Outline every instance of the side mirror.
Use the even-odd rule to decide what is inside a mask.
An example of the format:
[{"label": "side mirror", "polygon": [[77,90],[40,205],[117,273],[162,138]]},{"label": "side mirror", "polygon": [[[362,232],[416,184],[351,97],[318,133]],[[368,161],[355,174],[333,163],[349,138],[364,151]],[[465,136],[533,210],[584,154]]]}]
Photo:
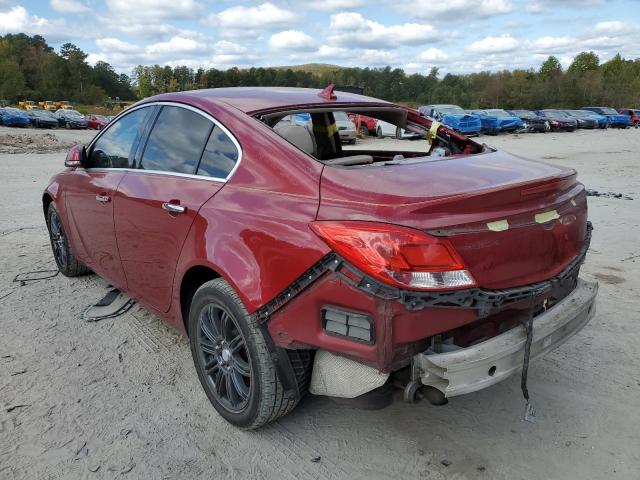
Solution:
[{"label": "side mirror", "polygon": [[87,156],[86,149],[83,145],[76,145],[72,147],[67,156],[64,163],[66,167],[76,168],[86,165]]}]

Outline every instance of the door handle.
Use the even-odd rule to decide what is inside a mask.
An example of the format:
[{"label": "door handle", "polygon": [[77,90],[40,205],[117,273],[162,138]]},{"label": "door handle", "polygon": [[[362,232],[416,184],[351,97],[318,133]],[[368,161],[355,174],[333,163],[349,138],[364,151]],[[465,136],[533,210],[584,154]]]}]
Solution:
[{"label": "door handle", "polygon": [[97,201],[102,203],[105,204],[111,201],[111,197],[109,195],[105,195],[99,194],[100,195],[96,195],[95,198]]},{"label": "door handle", "polygon": [[171,213],[183,213],[186,211],[186,207],[173,203],[166,202],[162,204],[162,208],[167,211]]}]

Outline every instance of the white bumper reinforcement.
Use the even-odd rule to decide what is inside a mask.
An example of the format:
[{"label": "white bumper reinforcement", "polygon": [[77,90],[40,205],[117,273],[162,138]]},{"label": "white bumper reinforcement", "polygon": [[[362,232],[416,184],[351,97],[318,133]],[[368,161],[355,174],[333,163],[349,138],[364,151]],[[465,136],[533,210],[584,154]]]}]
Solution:
[{"label": "white bumper reinforcement", "polygon": [[[413,378],[418,379],[425,385],[434,387],[442,392],[445,397],[452,397],[483,389],[500,381],[520,370],[523,364],[526,335],[524,327],[517,327],[497,336],[470,347],[437,354],[427,352],[416,355],[413,360]],[[532,359],[539,356],[563,343],[587,324],[595,314],[595,299],[599,284],[578,280],[577,286],[568,296],[548,310],[535,317],[533,325],[533,337],[530,354]]]}]

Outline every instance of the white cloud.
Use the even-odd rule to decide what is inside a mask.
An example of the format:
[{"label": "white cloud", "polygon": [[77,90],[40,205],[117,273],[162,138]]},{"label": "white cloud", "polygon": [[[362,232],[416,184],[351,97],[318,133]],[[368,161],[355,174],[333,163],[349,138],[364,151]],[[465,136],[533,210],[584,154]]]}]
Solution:
[{"label": "white cloud", "polygon": [[417,59],[424,62],[436,64],[445,63],[449,57],[446,53],[441,50],[437,48],[430,48],[418,54]]},{"label": "white cloud", "polygon": [[0,11],[0,34],[14,33],[37,34],[45,36],[49,40],[58,40],[63,37],[69,37],[68,32],[65,32],[64,22],[60,20],[55,20],[51,21],[45,18],[30,14],[24,7],[17,5],[6,11]]},{"label": "white cloud", "polygon": [[550,10],[556,10],[560,7],[572,7],[579,6],[581,7],[599,5],[606,3],[609,0],[533,0],[528,3],[526,9],[527,11],[535,14],[544,12]]},{"label": "white cloud", "polygon": [[638,26],[635,24],[619,21],[604,21],[596,24],[594,29],[595,33],[608,35],[610,36],[623,35],[636,32],[639,30]]},{"label": "white cloud", "polygon": [[173,37],[167,41],[149,45],[146,49],[147,54],[151,56],[155,56],[172,55],[188,53],[202,53],[207,51],[209,47],[206,43],[200,42],[192,38],[187,38],[179,35]]},{"label": "white cloud", "polygon": [[488,36],[481,40],[475,41],[466,47],[467,50],[474,53],[496,53],[512,51],[518,48],[519,42],[509,34],[503,34],[498,37]]},{"label": "white cloud", "polygon": [[365,49],[361,55],[357,55],[356,59],[356,63],[361,66],[372,65],[390,65],[395,63],[396,59],[396,55],[389,51],[377,49]]},{"label": "white cloud", "polygon": [[575,38],[566,36],[557,37],[551,36],[544,36],[531,41],[527,42],[527,48],[534,53],[549,53],[564,52],[575,48],[577,40]]},{"label": "white cloud", "polygon": [[271,3],[267,2],[253,7],[237,6],[226,9],[216,14],[209,15],[208,19],[210,24],[217,26],[223,29],[241,30],[264,29],[271,29],[289,26],[297,19],[297,15],[290,11],[279,7]]},{"label": "white cloud", "polygon": [[286,30],[272,35],[269,40],[269,46],[274,49],[281,50],[304,51],[310,51],[315,50],[315,43],[312,37],[299,30]]},{"label": "white cloud", "polygon": [[450,0],[442,2],[436,2],[432,0],[415,0],[411,2],[403,2],[399,9],[408,15],[420,19],[437,19],[456,20],[467,17],[482,18],[490,17],[511,12],[513,8],[511,0]]},{"label": "white cloud", "polygon": [[141,47],[121,40],[116,38],[101,38],[96,40],[96,44],[101,50],[113,52],[124,53],[136,53],[140,51]]},{"label": "white cloud", "polygon": [[120,21],[131,22],[135,19],[150,24],[155,20],[162,19],[189,19],[196,18],[203,12],[203,6],[198,0],[136,0],[133,2],[130,0],[106,0],[107,6],[111,13],[113,22]]},{"label": "white cloud", "polygon": [[336,45],[362,47],[391,47],[401,45],[417,45],[438,39],[439,35],[431,25],[410,23],[406,24],[389,26],[364,18],[361,14],[353,12],[341,12],[331,16],[328,34],[329,42]]},{"label": "white cloud", "polygon": [[63,13],[81,13],[89,10],[88,6],[84,3],[80,1],[76,0],[51,0],[50,3],[52,8],[57,11]]},{"label": "white cloud", "polygon": [[312,9],[330,12],[348,9],[356,9],[365,6],[367,2],[364,0],[313,0],[309,5]]}]

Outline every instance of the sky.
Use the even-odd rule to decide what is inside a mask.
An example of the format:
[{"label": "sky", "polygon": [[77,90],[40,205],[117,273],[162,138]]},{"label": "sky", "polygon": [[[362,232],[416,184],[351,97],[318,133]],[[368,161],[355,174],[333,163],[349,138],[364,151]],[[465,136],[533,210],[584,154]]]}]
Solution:
[{"label": "sky", "polygon": [[364,67],[398,66],[409,73],[428,73],[433,66],[440,68],[441,74],[538,67],[549,55],[555,55],[566,68],[579,51],[595,51],[603,62],[619,52],[626,58],[640,58],[640,0],[405,0],[401,1],[331,0],[294,1],[290,0],[239,1],[211,0],[0,0],[0,35],[11,33],[41,34],[57,51],[64,42],[72,42],[88,53],[88,62],[107,61],[119,72],[129,74],[134,66],[153,64],[226,69],[231,67],[278,66],[315,62]]}]

